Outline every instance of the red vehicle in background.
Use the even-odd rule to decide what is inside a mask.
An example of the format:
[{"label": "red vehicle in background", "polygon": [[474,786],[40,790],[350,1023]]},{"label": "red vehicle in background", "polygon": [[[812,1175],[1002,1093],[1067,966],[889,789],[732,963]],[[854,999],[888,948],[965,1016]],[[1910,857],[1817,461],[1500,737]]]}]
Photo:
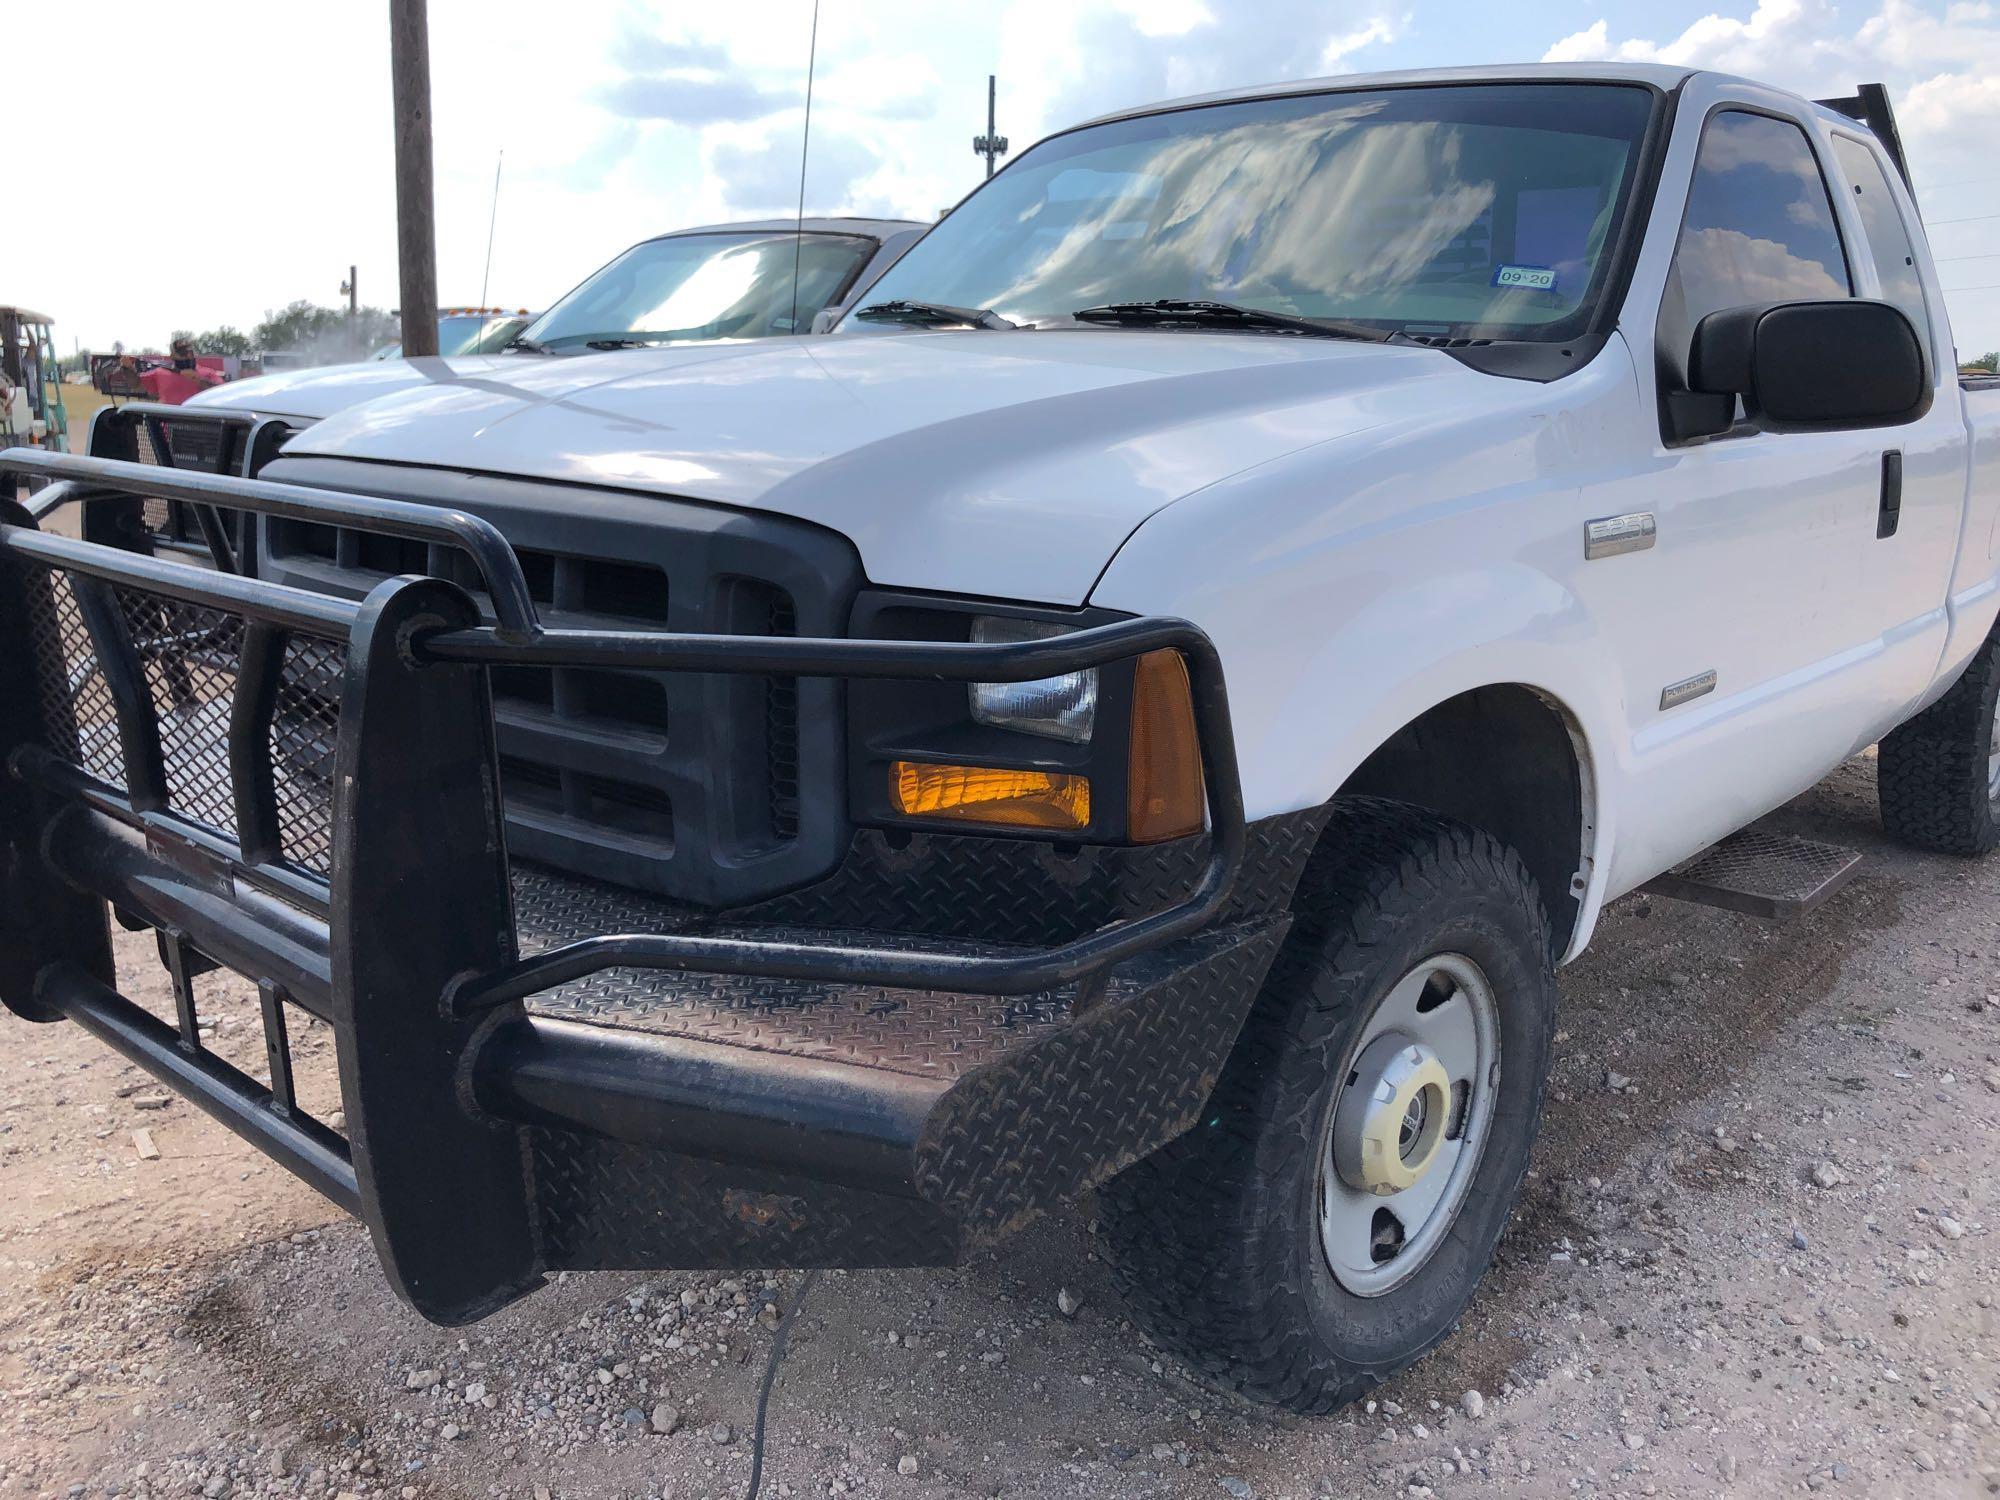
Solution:
[{"label": "red vehicle in background", "polygon": [[169,363],[140,372],[139,382],[146,395],[155,402],[178,406],[194,395],[222,382],[226,377],[219,368],[204,368],[195,354],[191,342],[177,339],[171,346]]},{"label": "red vehicle in background", "polygon": [[168,354],[91,354],[90,359],[91,385],[108,396],[161,401],[167,404],[180,404],[198,391],[259,371],[245,368],[246,362],[234,356],[200,355],[177,350]]}]

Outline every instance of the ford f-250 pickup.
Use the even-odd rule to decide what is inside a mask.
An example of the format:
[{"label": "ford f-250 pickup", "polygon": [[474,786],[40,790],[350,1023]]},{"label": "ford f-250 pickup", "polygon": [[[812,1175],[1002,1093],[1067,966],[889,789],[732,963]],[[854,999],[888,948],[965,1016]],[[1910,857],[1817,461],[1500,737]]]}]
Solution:
[{"label": "ford f-250 pickup", "polygon": [[[1556,970],[1583,949],[1606,902],[1658,878],[1770,912],[1811,905],[1849,856],[1733,834],[1876,741],[1885,824],[1925,848],[1982,854],[2000,828],[2000,392],[1958,379],[1944,304],[1879,89],[1826,107],[1744,81],[1661,66],[1541,67],[1303,82],[1134,110],[1051,136],[966,199],[826,338],[531,361],[367,400],[300,430],[253,412],[213,412],[210,473],[135,462],[145,411],[101,416],[89,457],[10,451],[0,468],[58,481],[0,525],[0,679],[0,999],[22,1018],[81,1023],[365,1219],[392,1285],[428,1319],[477,1319],[565,1268],[941,1264],[1092,1188],[1133,1305],[1156,1337],[1236,1389],[1312,1412],[1349,1400],[1441,1339],[1475,1291],[1528,1161],[1553,1043]],[[233,1067],[201,1038],[201,975],[220,966],[261,987],[269,1069]],[[345,1132],[300,1107],[284,1026],[304,1010],[336,1034]],[[158,1018],[117,993],[106,914],[157,934],[177,1013]],[[161,528],[164,504],[191,508],[192,535]],[[37,524],[77,507],[80,540]]]}]

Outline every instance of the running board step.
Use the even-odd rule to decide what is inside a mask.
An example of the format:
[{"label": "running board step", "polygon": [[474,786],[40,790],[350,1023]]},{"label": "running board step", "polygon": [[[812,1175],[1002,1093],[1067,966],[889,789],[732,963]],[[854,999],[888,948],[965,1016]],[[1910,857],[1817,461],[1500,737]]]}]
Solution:
[{"label": "running board step", "polygon": [[1784,919],[1800,917],[1813,911],[1854,877],[1863,857],[1859,851],[1752,827],[1735,833],[1641,888],[1649,893],[1765,918]]}]

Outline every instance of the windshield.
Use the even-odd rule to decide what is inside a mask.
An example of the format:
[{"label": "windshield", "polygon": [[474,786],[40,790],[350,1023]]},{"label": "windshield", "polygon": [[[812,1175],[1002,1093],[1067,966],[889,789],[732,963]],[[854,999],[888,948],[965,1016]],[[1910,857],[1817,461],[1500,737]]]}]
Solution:
[{"label": "windshield", "polygon": [[1419,87],[1309,95],[1198,107],[1078,129],[1033,148],[954,210],[869,290],[863,304],[900,299],[991,310],[1015,322],[1060,319],[1083,308],[1160,299],[1196,299],[1420,334],[1517,339],[1566,339],[1589,321],[1628,200],[1653,102],[1650,90],[1624,85],[1511,84]]},{"label": "windshield", "polygon": [[526,326],[528,319],[520,316],[464,315],[447,315],[439,319],[439,352],[443,355],[464,355],[495,352]]},{"label": "windshield", "polygon": [[[770,336],[807,330],[814,315],[847,287],[876,249],[877,241],[864,237],[810,233],[759,232],[677,235],[642,243],[621,255],[548,310],[525,331],[528,337],[551,349],[618,340],[646,342]],[[794,298],[795,255],[798,281]]]},{"label": "windshield", "polygon": [[[522,316],[462,315],[441,315],[438,322],[438,353],[442,356],[457,356],[492,353],[499,350],[526,326],[528,319]],[[371,358],[382,360],[402,358],[402,346],[399,341],[376,352]]]}]

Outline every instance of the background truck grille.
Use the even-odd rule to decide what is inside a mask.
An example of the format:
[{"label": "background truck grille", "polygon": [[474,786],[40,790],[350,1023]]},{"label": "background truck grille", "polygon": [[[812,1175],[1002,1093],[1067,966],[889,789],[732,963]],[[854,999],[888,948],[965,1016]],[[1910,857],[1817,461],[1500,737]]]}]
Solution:
[{"label": "background truck grille", "polygon": [[[245,627],[242,617],[123,587],[88,583],[122,631],[113,638],[130,651],[151,703],[168,808],[232,841],[240,836],[228,758],[230,721],[236,698]],[[268,746],[284,857],[299,868],[323,877],[331,872],[332,769],[344,648],[334,641],[295,635],[287,643]],[[120,790],[132,790],[133,780],[117,722],[115,701],[75,583],[61,572],[36,572],[29,593],[30,628],[43,688],[44,743],[52,754]]]},{"label": "background truck grille", "polygon": [[[184,421],[176,423],[177,433],[166,423],[139,422],[134,429],[138,460],[146,464],[184,468],[209,473],[225,473],[227,435],[218,424]],[[206,547],[192,508],[184,502],[146,496],[141,503],[144,529],[157,541],[189,548]]]},{"label": "background truck grille", "polygon": [[[497,666],[490,670],[511,850],[515,857],[630,888],[714,907],[754,900],[817,877],[834,864],[846,839],[838,686],[823,680],[661,674],[604,669]],[[682,502],[450,475],[449,494],[398,492],[401,497],[456,506],[492,521],[512,541],[545,626],[774,635],[841,634],[860,570],[848,543],[814,527]],[[483,584],[469,556],[452,549],[329,525],[274,520],[267,524],[260,572],[274,580],[357,597],[392,575],[429,573],[461,585],[487,610]],[[286,458],[268,475],[322,485],[349,465]],[[383,494],[383,470],[371,465],[351,486]]]},{"label": "background truck grille", "polygon": [[[93,454],[209,474],[242,474],[250,429],[242,423],[205,415],[197,408],[173,417],[135,416],[92,432]],[[157,550],[170,550],[205,557],[209,551],[193,507],[184,501],[147,497],[141,501],[141,523]],[[239,554],[245,552],[250,529],[241,513],[224,510],[218,513],[226,535]]]},{"label": "background truck grille", "polygon": [[230,462],[243,430],[191,415],[187,418],[161,419],[158,424],[166,451],[163,456],[155,443],[151,423],[141,423],[138,429],[140,461],[199,472],[214,473],[230,472]]}]

